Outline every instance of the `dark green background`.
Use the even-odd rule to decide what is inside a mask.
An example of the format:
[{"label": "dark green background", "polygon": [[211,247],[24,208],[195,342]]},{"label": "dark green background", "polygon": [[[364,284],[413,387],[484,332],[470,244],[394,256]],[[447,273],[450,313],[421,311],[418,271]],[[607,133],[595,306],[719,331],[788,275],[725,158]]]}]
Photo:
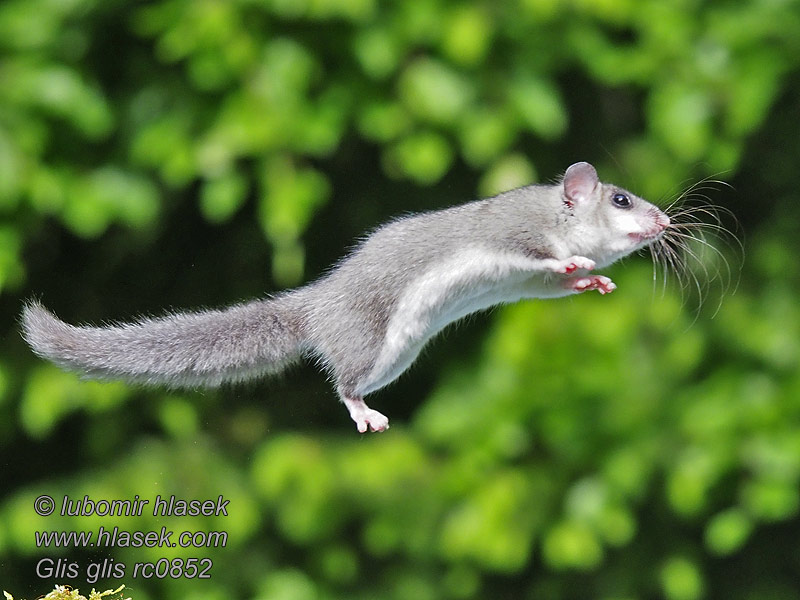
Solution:
[{"label": "dark green background", "polygon": [[[0,438],[0,584],[17,598],[35,598],[60,582],[89,591],[87,580],[38,579],[34,566],[45,555],[85,564],[108,557],[126,564],[176,556],[209,556],[214,562],[211,580],[103,580],[98,590],[126,584],[132,598],[308,600],[317,598],[774,599],[800,598],[800,414],[797,166],[800,162],[800,4],[793,0],[519,0],[502,2],[339,0],[7,0],[0,5]],[[23,300],[35,296],[70,322],[100,322],[175,309],[225,305],[316,278],[366,231],[394,215],[441,207],[535,181],[553,181],[577,159],[593,162],[602,176],[664,206],[706,176],[726,182],[700,191],[736,217],[722,220],[745,245],[716,242],[729,266],[712,252],[694,266],[703,294],[669,276],[665,287],[646,257],[633,257],[608,270],[620,287],[614,294],[525,303],[476,316],[444,333],[399,382],[370,399],[393,423],[387,434],[359,436],[321,373],[306,365],[269,381],[215,391],[176,392],[83,381],[35,358],[19,337],[17,320]],[[44,492],[58,498],[155,498],[156,494],[229,499],[229,517],[166,520],[36,517],[32,501]],[[226,530],[230,540],[224,549],[115,549],[97,552],[35,548],[34,530],[97,530],[101,525],[130,530]]]}]

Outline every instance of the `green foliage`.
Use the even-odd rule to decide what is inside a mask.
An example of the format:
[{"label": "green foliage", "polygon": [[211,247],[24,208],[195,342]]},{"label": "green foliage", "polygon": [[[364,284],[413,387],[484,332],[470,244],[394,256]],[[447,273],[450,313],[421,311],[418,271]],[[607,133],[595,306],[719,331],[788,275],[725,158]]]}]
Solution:
[{"label": "green foliage", "polygon": [[[170,528],[229,532],[228,547],[201,550],[215,561],[211,580],[198,583],[169,579],[128,581],[137,598],[489,598],[794,598],[800,479],[800,327],[796,184],[795,96],[800,88],[800,5],[795,1],[467,0],[161,0],[145,3],[86,0],[7,0],[0,5],[0,279],[5,335],[0,352],[0,422],[4,491],[0,504],[0,561],[9,590],[41,587],[29,565],[44,554],[33,542],[33,530],[97,530],[104,517],[38,517],[31,508],[39,494],[120,498],[170,496],[231,499],[229,516],[168,521]],[[579,159],[592,160],[605,175],[652,199],[675,197],[686,183],[708,175],[734,181],[735,191],[700,189],[738,215],[747,251],[738,289],[719,290],[711,257],[697,269],[701,290],[684,288],[633,258],[613,270],[617,293],[510,306],[446,336],[411,375],[372,401],[393,419],[387,434],[358,437],[322,380],[293,375],[264,389],[237,388],[209,394],[137,390],[119,383],[86,382],[39,361],[24,348],[15,329],[21,298],[41,294],[69,320],[123,318],[112,306],[131,311],[232,301],[306,281],[336,259],[355,236],[393,214],[456,202],[545,179]],[[186,550],[127,548],[112,554],[125,563],[191,554]],[[113,523],[129,530],[159,529],[163,523],[149,515]],[[705,282],[712,290],[705,307],[695,311]],[[61,555],[85,562],[93,556],[75,549]],[[722,247],[734,273],[742,266]],[[271,249],[266,257],[258,249],[259,235]]]},{"label": "green foliage", "polygon": [[[528,134],[543,140],[559,139],[569,130],[570,116],[557,80],[569,69],[585,69],[600,85],[637,87],[646,94],[643,115],[649,131],[613,140],[611,148],[649,193],[662,192],[700,161],[712,172],[736,168],[745,138],[760,124],[779,91],[783,74],[797,64],[796,35],[800,25],[795,3],[751,2],[747,3],[581,2],[576,4],[529,1],[490,4],[431,0],[383,5],[367,1],[281,2],[167,0],[140,6],[117,2],[105,7],[92,1],[10,0],[0,11],[0,38],[7,54],[1,65],[4,84],[0,96],[0,203],[10,210],[24,202],[38,213],[56,216],[81,237],[99,236],[113,223],[146,228],[155,221],[168,190],[204,182],[199,199],[205,216],[216,223],[230,219],[253,189],[267,215],[285,201],[274,197],[284,175],[269,165],[286,159],[305,175],[287,183],[301,194],[304,215],[291,223],[295,232],[276,231],[269,217],[262,218],[265,235],[275,246],[275,274],[281,283],[297,283],[303,274],[300,237],[329,188],[312,164],[337,152],[353,124],[383,153],[386,172],[427,185],[441,180],[461,157],[489,177],[513,156],[513,142]],[[123,37],[121,49],[100,34],[108,27]],[[22,270],[18,250],[8,270]],[[649,178],[657,161],[664,174]]]}]

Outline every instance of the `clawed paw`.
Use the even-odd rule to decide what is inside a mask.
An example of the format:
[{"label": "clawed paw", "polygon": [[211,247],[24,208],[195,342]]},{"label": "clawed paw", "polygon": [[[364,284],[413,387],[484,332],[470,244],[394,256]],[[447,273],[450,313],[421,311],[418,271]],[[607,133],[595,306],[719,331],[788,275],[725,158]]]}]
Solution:
[{"label": "clawed paw", "polygon": [[580,256],[573,256],[562,263],[557,271],[557,272],[565,274],[571,274],[580,269],[590,271],[595,268],[595,262],[588,258]]},{"label": "clawed paw", "polygon": [[616,289],[616,286],[610,278],[598,275],[594,276],[573,279],[570,282],[569,287],[576,292],[580,293],[591,290],[596,290],[603,294],[610,293]]},{"label": "clawed paw", "polygon": [[360,433],[364,433],[370,430],[373,432],[379,432],[386,431],[389,427],[389,421],[387,417],[379,412],[368,407],[360,397],[353,397],[343,396],[343,401],[347,408],[352,419],[356,424],[357,428]]},{"label": "clawed paw", "polygon": [[387,417],[377,411],[369,409],[355,420],[359,433],[365,433],[368,429],[373,432],[381,432],[386,431],[389,427],[389,421]]}]

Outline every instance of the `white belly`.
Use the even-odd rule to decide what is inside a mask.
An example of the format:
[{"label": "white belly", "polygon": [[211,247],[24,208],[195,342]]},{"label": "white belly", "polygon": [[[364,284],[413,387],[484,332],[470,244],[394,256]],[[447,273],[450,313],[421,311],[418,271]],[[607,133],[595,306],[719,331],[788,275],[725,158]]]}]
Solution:
[{"label": "white belly", "polygon": [[523,298],[563,296],[559,286],[548,285],[545,275],[537,261],[520,255],[491,253],[480,248],[463,252],[424,274],[414,281],[402,295],[389,321],[381,350],[371,372],[359,389],[360,394],[366,394],[390,383],[409,367],[429,339],[449,324],[469,314],[503,303],[515,302]]}]

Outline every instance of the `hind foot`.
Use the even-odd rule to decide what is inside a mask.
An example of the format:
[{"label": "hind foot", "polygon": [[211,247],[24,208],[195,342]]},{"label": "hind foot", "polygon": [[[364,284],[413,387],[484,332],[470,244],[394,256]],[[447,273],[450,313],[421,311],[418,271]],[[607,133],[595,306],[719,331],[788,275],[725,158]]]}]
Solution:
[{"label": "hind foot", "polygon": [[389,423],[388,418],[379,412],[369,408],[361,398],[353,398],[343,397],[343,401],[348,410],[351,417],[356,424],[357,428],[360,433],[365,433],[368,429],[374,432],[383,432],[389,428]]}]

